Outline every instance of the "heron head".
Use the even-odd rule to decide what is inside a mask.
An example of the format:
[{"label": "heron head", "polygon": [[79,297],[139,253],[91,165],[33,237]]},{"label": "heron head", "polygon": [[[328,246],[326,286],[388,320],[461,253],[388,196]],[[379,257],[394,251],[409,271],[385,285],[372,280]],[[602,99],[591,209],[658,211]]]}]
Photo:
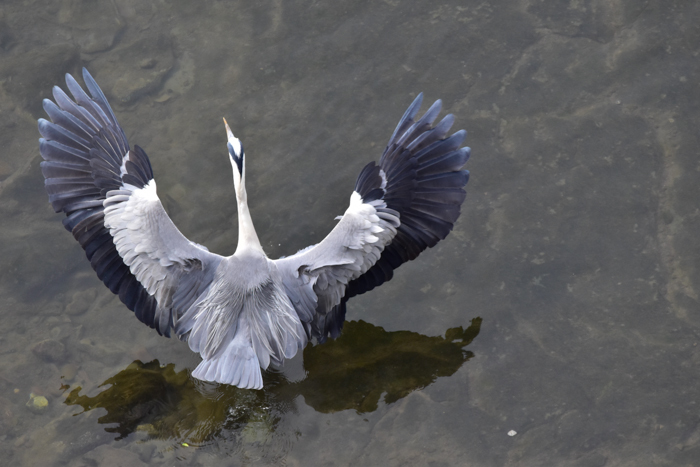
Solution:
[{"label": "heron head", "polygon": [[241,184],[241,182],[244,178],[244,151],[243,146],[239,139],[234,136],[224,117],[224,122],[226,129],[228,141],[227,145],[234,173],[234,181],[237,186]]}]

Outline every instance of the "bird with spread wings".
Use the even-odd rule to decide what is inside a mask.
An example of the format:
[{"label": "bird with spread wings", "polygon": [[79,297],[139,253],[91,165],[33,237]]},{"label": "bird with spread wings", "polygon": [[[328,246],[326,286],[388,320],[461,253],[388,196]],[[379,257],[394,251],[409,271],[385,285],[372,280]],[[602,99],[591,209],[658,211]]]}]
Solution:
[{"label": "bird with spread wings", "polygon": [[233,255],[225,258],[187,239],[174,225],[159,200],[150,161],[140,146],[131,147],[105,96],[87,69],[82,70],[88,94],[69,73],[65,80],[72,99],[59,86],[53,89],[54,102],[46,98],[42,104],[51,121],[39,118],[41,168],[52,209],[66,214],[62,224],[78,241],[100,280],[144,323],[168,338],[174,334],[203,358],[191,375],[203,380],[256,389],[263,388],[262,370],[280,366],[314,338],[320,343],[341,333],[348,298],[368,291],[391,279],[395,269],[446,237],[459,217],[469,173],[463,169],[471,150],[461,146],[467,134],[462,130],[447,136],[455,118],[449,114],[433,127],[442,105],[438,99],[420,119],[415,119],[422,101],[421,93],[404,113],[378,163],[368,163],[358,177],[347,210],[329,234],[320,242],[290,256],[272,260],[265,255],[255,230],[248,207],[245,185],[246,157],[243,146],[224,121],[237,201],[239,228],[237,249]]}]

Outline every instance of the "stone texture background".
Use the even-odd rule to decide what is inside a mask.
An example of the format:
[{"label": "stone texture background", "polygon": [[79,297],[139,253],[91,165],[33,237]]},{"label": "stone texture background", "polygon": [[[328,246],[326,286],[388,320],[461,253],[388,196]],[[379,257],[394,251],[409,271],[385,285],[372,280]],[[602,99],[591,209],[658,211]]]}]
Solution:
[{"label": "stone texture background", "polygon": [[[699,105],[700,4],[694,1],[582,0],[320,2],[315,1],[4,1],[0,6],[0,308],[5,330],[0,334],[0,438],[11,465],[241,465],[285,462],[289,465],[364,465],[583,466],[695,465],[700,457],[700,210]],[[320,240],[345,208],[357,174],[366,162],[378,157],[403,110],[419,91],[429,100],[440,98],[469,134],[471,179],[462,216],[448,240],[399,270],[393,282],[350,302],[349,319],[362,319],[388,331],[408,330],[434,337],[481,316],[481,332],[468,348],[475,355],[456,373],[370,413],[318,413],[298,396],[290,406],[277,407],[275,424],[247,431],[223,428],[218,442],[198,448],[182,448],[180,439],[145,439],[139,432],[118,442],[99,422],[100,409],[80,414],[63,404],[65,385],[97,395],[99,384],[136,360],[173,363],[180,369],[194,368],[198,359],[181,343],[163,339],[141,325],[94,277],[80,250],[47,204],[39,168],[36,119],[42,116],[41,101],[67,72],[76,74],[86,65],[107,94],[132,144],[143,146],[152,159],[161,197],[175,222],[188,237],[220,253],[232,254],[236,244],[235,202],[221,119],[224,115],[247,148],[249,200],[261,241],[272,258]],[[48,398],[48,409],[29,411],[30,394]]]}]

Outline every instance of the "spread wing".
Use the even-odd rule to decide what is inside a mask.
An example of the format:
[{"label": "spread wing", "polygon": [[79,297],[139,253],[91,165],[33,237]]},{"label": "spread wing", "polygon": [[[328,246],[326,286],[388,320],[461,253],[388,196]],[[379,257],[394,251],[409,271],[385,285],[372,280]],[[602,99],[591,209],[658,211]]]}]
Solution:
[{"label": "spread wing", "polygon": [[358,178],[349,207],[336,226],[324,240],[289,257],[277,260],[287,292],[308,334],[321,342],[339,336],[345,317],[345,303],[351,297],[368,291],[392,278],[394,270],[407,261],[415,259],[422,251],[446,237],[459,217],[469,173],[461,169],[469,157],[470,148],[460,148],[467,134],[463,129],[447,137],[455,118],[449,114],[433,127],[433,123],[441,109],[441,101],[437,100],[418,121],[413,121],[423,100],[421,93],[406,111],[393,134],[378,164],[372,162],[365,167]]},{"label": "spread wing", "polygon": [[46,98],[42,104],[52,122],[39,118],[40,149],[43,160],[41,166],[49,199],[55,211],[65,213],[64,225],[81,245],[99,278],[143,322],[167,337],[177,318],[190,308],[209,286],[222,258],[185,238],[168,217],[158,197],[149,159],[141,148],[130,149],[127,139],[104,95],[88,71],[83,68],[83,77],[90,96],[85,92],[71,75],[66,75],[67,86],[73,97],[72,101],[58,86],[53,89],[54,102]]}]

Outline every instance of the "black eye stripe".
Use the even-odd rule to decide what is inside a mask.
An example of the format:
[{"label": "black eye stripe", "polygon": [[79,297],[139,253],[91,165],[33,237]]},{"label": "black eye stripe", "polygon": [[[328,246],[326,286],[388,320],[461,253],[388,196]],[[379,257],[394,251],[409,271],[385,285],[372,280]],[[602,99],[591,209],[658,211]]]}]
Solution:
[{"label": "black eye stripe", "polygon": [[241,153],[240,158],[235,152],[231,143],[227,143],[227,145],[229,152],[230,156],[234,161],[236,164],[241,175],[242,177],[243,171],[243,161],[244,153],[242,143],[241,146]]}]

